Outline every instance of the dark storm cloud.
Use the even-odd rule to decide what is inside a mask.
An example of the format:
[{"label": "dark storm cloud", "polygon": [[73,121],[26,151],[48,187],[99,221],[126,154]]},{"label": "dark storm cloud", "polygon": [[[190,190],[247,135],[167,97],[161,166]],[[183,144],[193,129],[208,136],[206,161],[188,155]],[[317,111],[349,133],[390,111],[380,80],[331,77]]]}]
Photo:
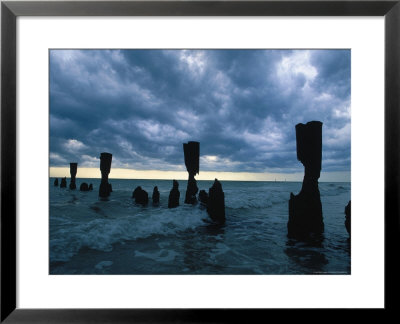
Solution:
[{"label": "dark storm cloud", "polygon": [[191,140],[201,141],[201,170],[221,171],[276,172],[292,172],[301,170],[303,166],[296,160],[295,127],[296,123],[317,120],[323,121],[323,171],[350,171],[350,51],[344,50],[295,51],[283,50],[111,50],[52,50],[50,54],[50,165],[63,167],[73,160],[84,166],[99,167],[98,155],[104,151],[113,153],[113,166],[140,169],[184,170],[182,143]]}]

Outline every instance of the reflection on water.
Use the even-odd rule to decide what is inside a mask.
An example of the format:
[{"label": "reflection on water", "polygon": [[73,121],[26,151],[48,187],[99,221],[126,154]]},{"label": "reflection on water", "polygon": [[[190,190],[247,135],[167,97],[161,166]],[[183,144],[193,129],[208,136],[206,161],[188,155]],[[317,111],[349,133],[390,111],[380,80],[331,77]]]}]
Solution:
[{"label": "reflection on water", "polygon": [[324,235],[317,235],[319,236],[310,237],[306,239],[300,240],[292,239],[288,239],[286,244],[287,248],[284,250],[289,259],[299,267],[303,269],[305,274],[323,274],[328,272],[326,268],[329,262],[325,255],[323,243],[324,239]]},{"label": "reflection on water", "polygon": [[215,253],[217,249],[223,247],[224,239],[225,225],[215,224],[211,222],[207,222],[205,226],[200,227],[195,230],[186,231],[184,235],[183,246],[183,260],[184,264],[187,268],[185,272],[192,273],[196,273],[207,268],[209,273],[219,273],[225,267],[218,263],[215,257]]}]

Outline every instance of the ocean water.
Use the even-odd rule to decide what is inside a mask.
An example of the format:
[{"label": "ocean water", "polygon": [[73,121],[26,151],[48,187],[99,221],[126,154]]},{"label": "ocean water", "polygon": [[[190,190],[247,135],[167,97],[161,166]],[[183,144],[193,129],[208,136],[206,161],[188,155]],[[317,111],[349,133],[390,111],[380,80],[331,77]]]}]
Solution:
[{"label": "ocean water", "polygon": [[[225,195],[226,223],[222,226],[212,223],[205,209],[199,204],[192,206],[183,204],[187,182],[179,180],[180,206],[174,209],[167,209],[169,191],[172,187],[172,180],[122,180],[110,179],[113,190],[108,200],[99,200],[98,193],[100,179],[76,179],[77,191],[53,186],[54,178],[50,178],[49,274],[259,274],[350,274],[351,265],[349,236],[344,225],[344,209],[350,199],[351,183],[319,183],[325,227],[323,237],[317,242],[304,242],[287,238],[288,204],[290,192],[297,194],[301,188],[301,182],[255,182],[221,181]],[[150,203],[145,207],[136,205],[131,197],[133,190],[139,185],[149,193]],[[151,203],[152,190],[157,185],[160,192],[160,206],[154,207]],[[94,190],[89,192],[79,192],[81,182],[93,183]],[[207,191],[214,181],[198,181],[198,187]]]}]

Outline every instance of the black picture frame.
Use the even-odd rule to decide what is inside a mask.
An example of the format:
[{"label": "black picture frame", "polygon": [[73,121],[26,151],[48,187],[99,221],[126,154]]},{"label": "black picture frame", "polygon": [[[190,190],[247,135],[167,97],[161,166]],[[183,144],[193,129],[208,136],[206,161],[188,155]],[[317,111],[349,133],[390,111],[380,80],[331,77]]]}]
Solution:
[{"label": "black picture frame", "polygon": [[238,315],[243,315],[247,318],[264,317],[266,310],[238,310],[216,309],[212,310],[168,309],[21,309],[16,308],[16,182],[16,18],[20,16],[385,16],[385,194],[385,310],[396,309],[395,295],[398,284],[397,268],[393,264],[398,257],[399,229],[399,173],[400,79],[400,0],[390,1],[284,1],[269,1],[85,1],[1,1],[1,8],[1,318],[1,322],[12,323],[79,323],[178,322],[232,322],[238,319]]}]

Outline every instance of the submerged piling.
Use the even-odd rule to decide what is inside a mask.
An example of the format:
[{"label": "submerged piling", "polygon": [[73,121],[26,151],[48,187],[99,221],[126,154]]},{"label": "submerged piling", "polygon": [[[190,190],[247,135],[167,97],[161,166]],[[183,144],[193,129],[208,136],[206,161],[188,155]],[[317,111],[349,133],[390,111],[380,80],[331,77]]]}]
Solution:
[{"label": "submerged piling", "polygon": [[221,224],[225,223],[225,211],[224,194],[221,183],[216,179],[215,180],[212,186],[209,190],[208,198],[207,211],[212,220]]},{"label": "submerged piling", "polygon": [[153,205],[158,205],[160,200],[160,192],[159,194],[158,188],[156,185],[153,190],[152,199]]},{"label": "submerged piling", "polygon": [[350,200],[345,208],[345,226],[347,231],[350,237],[351,235],[351,202]]},{"label": "submerged piling", "polygon": [[168,204],[168,208],[174,208],[179,206],[180,193],[179,190],[179,183],[175,180],[173,180],[173,187],[170,192],[169,197]]},{"label": "submerged piling", "polygon": [[148,193],[139,186],[137,187],[136,187],[132,194],[132,198],[135,199],[135,203],[139,204],[144,206],[148,204]]},{"label": "submerged piling", "polygon": [[60,188],[66,188],[67,184],[66,177],[65,177],[61,179]]},{"label": "submerged piling", "polygon": [[201,204],[207,206],[208,202],[208,195],[206,191],[204,190],[200,190],[199,195],[199,200]]},{"label": "submerged piling", "polygon": [[80,191],[88,191],[90,190],[88,184],[85,182],[83,182],[80,186]]}]

